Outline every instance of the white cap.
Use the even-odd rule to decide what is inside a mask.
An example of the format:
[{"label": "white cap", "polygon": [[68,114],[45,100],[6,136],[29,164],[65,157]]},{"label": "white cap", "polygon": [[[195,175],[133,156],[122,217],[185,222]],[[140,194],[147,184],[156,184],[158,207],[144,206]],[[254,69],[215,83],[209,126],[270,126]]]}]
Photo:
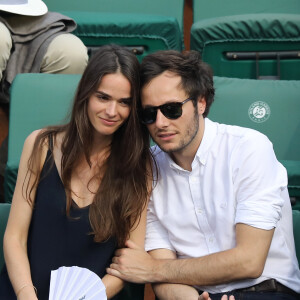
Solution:
[{"label": "white cap", "polygon": [[43,1],[39,0],[0,0],[0,11],[4,11],[16,14],[32,16],[38,16],[43,15],[47,13],[48,9],[46,5]]}]

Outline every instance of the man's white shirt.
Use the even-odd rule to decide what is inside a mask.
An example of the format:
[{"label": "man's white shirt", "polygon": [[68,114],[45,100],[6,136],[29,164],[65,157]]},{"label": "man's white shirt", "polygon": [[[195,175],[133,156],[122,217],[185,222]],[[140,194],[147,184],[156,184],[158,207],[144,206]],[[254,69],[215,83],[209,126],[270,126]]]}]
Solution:
[{"label": "man's white shirt", "polygon": [[243,280],[227,284],[214,286],[198,286],[198,290],[205,290],[211,293],[225,292],[253,285],[268,279],[274,278],[286,286],[300,293],[300,273],[294,246],[291,204],[287,189],[287,176],[285,168],[276,160],[272,144],[265,135],[251,129],[215,123],[205,117],[205,127],[203,139],[192,164],[192,171],[184,170],[173,161],[169,155],[155,146],[153,148],[158,167],[158,178],[154,183],[154,187],[148,208],[146,242],[145,247],[147,251],[162,248],[176,252],[178,258],[187,258],[203,256],[235,247],[235,224],[242,223],[258,228],[268,230],[276,227],[270,249],[262,276],[256,279]]}]

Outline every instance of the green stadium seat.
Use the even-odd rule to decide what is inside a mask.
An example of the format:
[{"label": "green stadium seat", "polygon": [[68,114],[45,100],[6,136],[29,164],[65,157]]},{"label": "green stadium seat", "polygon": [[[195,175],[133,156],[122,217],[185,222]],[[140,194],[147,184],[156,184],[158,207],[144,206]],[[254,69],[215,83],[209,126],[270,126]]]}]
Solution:
[{"label": "green stadium seat", "polygon": [[156,0],[150,1],[130,0],[126,1],[122,0],[62,0],[47,0],[45,1],[50,11],[57,11],[74,19],[78,26],[74,32],[92,52],[100,46],[105,44],[114,43],[129,47],[135,52],[140,60],[148,54],[160,50],[174,49],[180,51],[183,49],[183,36],[182,32],[183,24],[183,18],[184,0]]},{"label": "green stadium seat", "polygon": [[193,3],[194,14],[193,15],[194,22],[210,18],[222,17],[231,15],[252,14],[279,13],[283,13],[294,14],[299,13],[300,9],[298,0],[284,0],[286,1],[278,0],[256,0],[250,1],[228,0],[223,1],[223,5],[222,6],[218,0],[194,0]]},{"label": "green stadium seat", "polygon": [[50,125],[62,123],[67,120],[65,118],[69,111],[74,94],[81,75],[42,74],[18,74],[11,85],[10,115],[8,145],[8,159],[5,172],[4,191],[5,202],[11,202],[18,170],[19,162],[24,142],[27,136],[34,130]]},{"label": "green stadium seat", "polygon": [[272,1],[268,0],[239,1],[235,0],[228,0],[220,5],[219,0],[195,0],[193,5],[194,11],[194,22],[191,29],[191,49],[201,52],[203,60],[211,65],[216,76],[257,79],[269,79],[300,80],[300,4],[298,0],[289,0],[285,1],[279,0]]},{"label": "green stadium seat", "polygon": [[300,81],[270,80],[263,80],[243,79],[220,77],[214,76],[214,83],[216,91],[215,100],[211,107],[208,117],[216,122],[247,127],[260,131],[267,136],[273,144],[274,150],[279,161],[287,168],[289,184],[289,192],[294,208],[300,209],[300,120]]},{"label": "green stadium seat", "polygon": [[8,203],[0,203],[0,273],[4,263],[3,246],[3,238],[6,227],[6,226],[11,205]]},{"label": "green stadium seat", "polygon": [[300,263],[300,211],[298,210],[293,210],[293,228],[296,251],[296,253],[298,260],[299,265]]}]

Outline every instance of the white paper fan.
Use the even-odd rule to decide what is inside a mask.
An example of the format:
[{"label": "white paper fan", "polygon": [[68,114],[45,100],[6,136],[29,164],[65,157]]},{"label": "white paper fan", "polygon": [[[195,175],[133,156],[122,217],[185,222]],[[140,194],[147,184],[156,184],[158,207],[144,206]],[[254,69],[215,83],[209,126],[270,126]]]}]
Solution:
[{"label": "white paper fan", "polygon": [[50,288],[49,296],[49,300],[107,300],[106,292],[105,287],[101,279],[93,272],[88,269],[75,266],[70,267],[61,267],[55,271],[51,271]]}]

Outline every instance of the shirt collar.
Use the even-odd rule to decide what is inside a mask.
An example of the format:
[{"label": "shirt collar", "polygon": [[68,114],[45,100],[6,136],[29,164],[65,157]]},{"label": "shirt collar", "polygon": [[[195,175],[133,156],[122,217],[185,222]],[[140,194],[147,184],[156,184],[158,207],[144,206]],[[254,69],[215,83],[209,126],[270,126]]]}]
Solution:
[{"label": "shirt collar", "polygon": [[217,123],[213,122],[210,119],[206,118],[203,120],[205,121],[205,125],[204,134],[202,140],[198,149],[196,153],[194,161],[196,158],[201,164],[205,165],[207,160],[207,158],[211,148],[211,146],[217,134]]}]

